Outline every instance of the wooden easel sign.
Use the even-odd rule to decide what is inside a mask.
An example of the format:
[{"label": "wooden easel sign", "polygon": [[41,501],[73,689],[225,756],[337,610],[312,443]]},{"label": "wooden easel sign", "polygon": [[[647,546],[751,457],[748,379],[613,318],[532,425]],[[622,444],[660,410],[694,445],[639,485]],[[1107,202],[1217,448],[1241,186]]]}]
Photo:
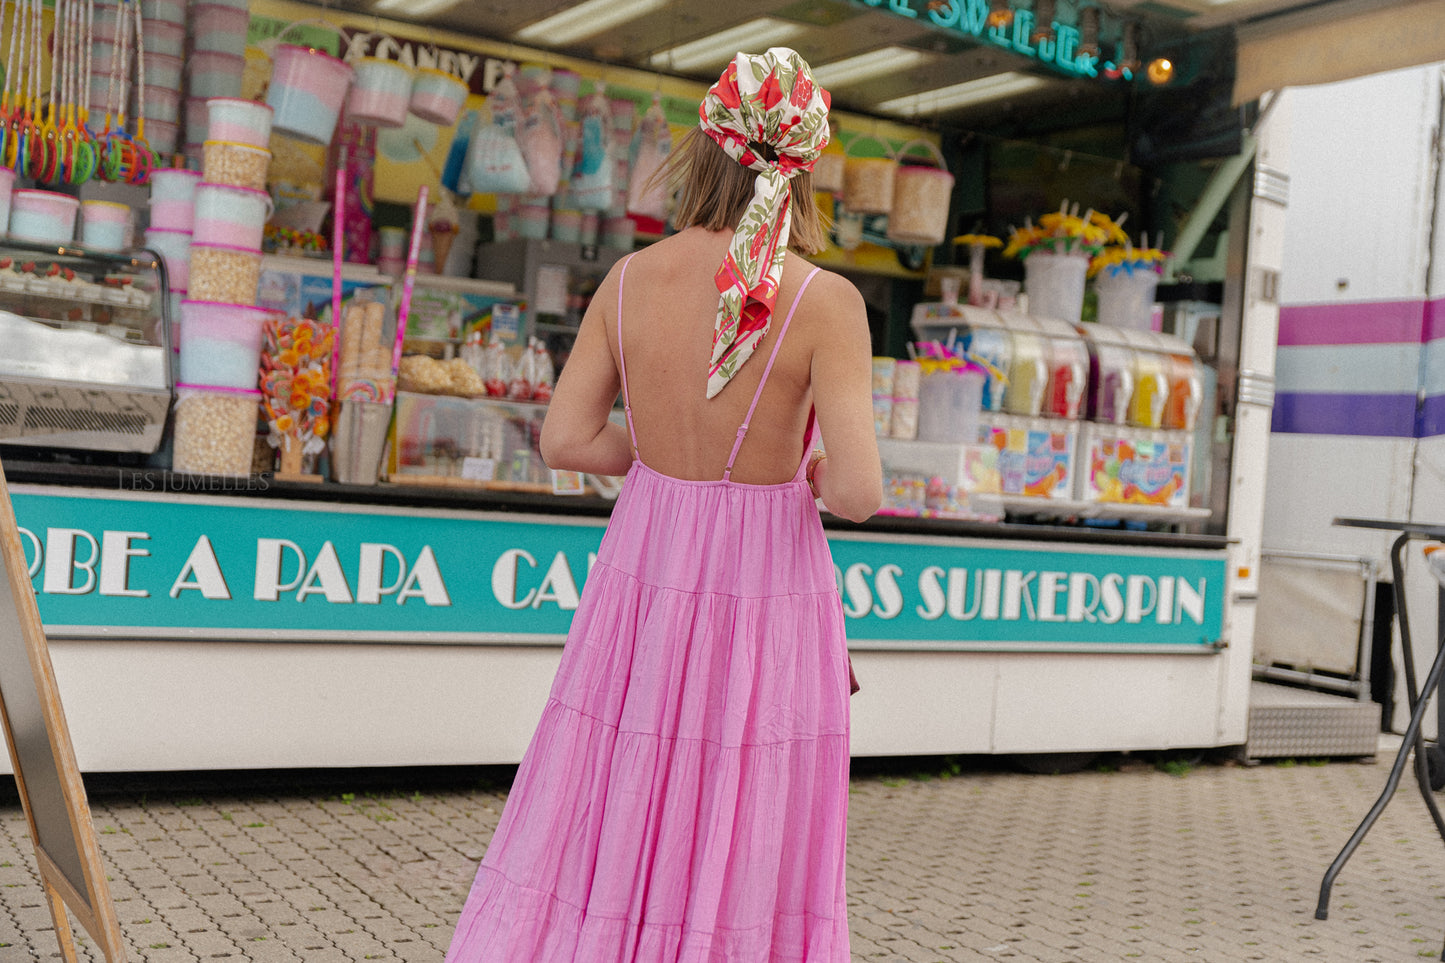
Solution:
[{"label": "wooden easel sign", "polygon": [[17,785],[29,827],[41,879],[63,957],[69,963],[77,961],[76,947],[66,912],[67,906],[100,948],[109,963],[124,963],[126,955],[98,846],[84,785],[76,761],[33,591],[4,474],[0,468],[0,715]]}]

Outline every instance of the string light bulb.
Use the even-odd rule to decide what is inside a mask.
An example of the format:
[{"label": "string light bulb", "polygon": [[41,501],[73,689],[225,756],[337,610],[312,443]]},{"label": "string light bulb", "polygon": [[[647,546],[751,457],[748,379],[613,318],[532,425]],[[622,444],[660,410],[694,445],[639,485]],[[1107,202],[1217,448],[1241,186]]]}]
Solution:
[{"label": "string light bulb", "polygon": [[1009,0],[990,0],[990,8],[986,23],[989,28],[1005,28],[1013,24],[1014,12]]},{"label": "string light bulb", "polygon": [[1097,58],[1100,54],[1099,36],[1101,19],[1100,9],[1094,5],[1081,9],[1079,16],[1079,28],[1080,38],[1075,50],[1079,55]]},{"label": "string light bulb", "polygon": [[1055,37],[1053,26],[1055,11],[1055,0],[1035,0],[1035,21],[1030,37],[1031,43],[1038,44],[1042,42],[1052,41]]},{"label": "string light bulb", "polygon": [[1172,79],[1175,67],[1172,61],[1166,57],[1157,57],[1150,61],[1146,69],[1146,76],[1150,83],[1159,86],[1165,85]]}]

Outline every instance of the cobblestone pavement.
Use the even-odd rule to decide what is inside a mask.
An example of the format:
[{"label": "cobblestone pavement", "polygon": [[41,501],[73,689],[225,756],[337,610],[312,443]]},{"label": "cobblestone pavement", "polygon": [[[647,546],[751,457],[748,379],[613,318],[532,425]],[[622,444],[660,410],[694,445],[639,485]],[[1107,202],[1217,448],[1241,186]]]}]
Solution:
[{"label": "cobblestone pavement", "polygon": [[[1041,776],[1009,771],[988,759],[856,761],[851,796],[849,883],[855,961],[1324,960],[1357,963],[1439,957],[1445,926],[1445,853],[1415,788],[1405,785],[1340,876],[1327,922],[1312,918],[1321,874],[1381,789],[1389,768],[1355,762],[1243,765],[1153,756],[1111,758],[1081,773]],[[149,785],[91,778],[91,804],[123,932],[135,961],[182,963],[219,959],[319,963],[372,960],[440,962],[473,873],[503,807],[508,769],[376,774],[308,774],[250,774],[227,779],[148,776]],[[37,880],[24,819],[13,795],[0,799],[0,963],[60,958]],[[101,955],[87,944],[81,957],[98,962]]]}]

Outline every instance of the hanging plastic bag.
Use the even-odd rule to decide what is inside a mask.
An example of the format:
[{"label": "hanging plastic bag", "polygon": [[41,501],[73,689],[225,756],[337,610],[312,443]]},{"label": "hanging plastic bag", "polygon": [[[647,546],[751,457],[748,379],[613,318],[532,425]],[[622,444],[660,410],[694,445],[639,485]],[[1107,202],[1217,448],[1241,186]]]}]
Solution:
[{"label": "hanging plastic bag", "polygon": [[632,160],[627,207],[627,211],[658,220],[665,220],[668,195],[666,184],[655,176],[665,163],[671,151],[671,132],[661,102],[660,95],[654,94],[651,106],[643,116],[633,140],[631,152]]},{"label": "hanging plastic bag", "polygon": [[579,109],[579,119],[581,126],[581,141],[576,169],[571,180],[572,206],[578,209],[602,211],[610,208],[613,198],[613,178],[615,163],[611,143],[612,139],[610,105],[600,86],[583,101]]},{"label": "hanging plastic bag", "polygon": [[524,158],[515,136],[494,118],[487,120],[479,118],[470,140],[466,162],[464,166],[467,180],[472,191],[480,193],[525,193],[531,187],[531,178]]},{"label": "hanging plastic bag", "polygon": [[552,196],[558,192],[562,173],[561,169],[563,152],[562,119],[555,100],[549,91],[542,90],[532,96],[522,111],[517,133],[517,142],[528,168],[530,179],[529,193],[533,195]]}]

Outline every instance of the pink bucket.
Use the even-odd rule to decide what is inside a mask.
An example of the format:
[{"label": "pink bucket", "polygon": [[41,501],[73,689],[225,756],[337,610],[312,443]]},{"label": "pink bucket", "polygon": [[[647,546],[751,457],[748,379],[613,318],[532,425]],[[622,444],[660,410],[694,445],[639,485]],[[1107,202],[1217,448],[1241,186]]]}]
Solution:
[{"label": "pink bucket", "polygon": [[156,155],[169,155],[176,151],[179,140],[179,127],[178,123],[147,119],[145,128],[148,145]]},{"label": "pink bucket", "polygon": [[45,243],[67,244],[74,240],[76,217],[80,201],[75,197],[57,192],[29,189],[21,189],[12,191],[9,219],[9,232],[13,237]]},{"label": "pink bucket", "polygon": [[180,56],[160,54],[146,54],[144,59],[145,79],[147,86],[163,87],[179,92],[181,87],[184,61]]},{"label": "pink bucket", "polygon": [[194,206],[191,200],[152,200],[150,207],[150,228],[191,233],[194,226]]},{"label": "pink bucket", "polygon": [[245,64],[245,57],[211,51],[195,51],[188,63],[190,73],[189,94],[193,97],[235,97],[240,93]]},{"label": "pink bucket", "polygon": [[248,9],[211,3],[192,4],[190,11],[190,20],[194,50],[199,51],[214,51],[244,57],[250,16]]},{"label": "pink bucket", "polygon": [[267,104],[273,108],[273,129],[308,142],[329,145],[354,72],[350,66],[337,58],[316,49],[281,43],[275,48],[273,72],[267,94]]},{"label": "pink bucket", "polygon": [[81,239],[84,247],[105,250],[119,250],[125,247],[130,224],[131,210],[127,204],[98,200],[87,200],[81,203]]},{"label": "pink bucket", "polygon": [[268,148],[273,115],[273,109],[264,103],[236,98],[214,98],[203,102],[205,113],[202,118],[202,141],[209,139]]},{"label": "pink bucket", "polygon": [[451,74],[431,68],[419,68],[412,81],[409,108],[411,113],[423,120],[442,126],[450,126],[456,123],[469,92],[465,83]]},{"label": "pink bucket", "polygon": [[142,100],[142,114],[148,122],[157,121],[174,124],[179,122],[180,94],[177,89],[146,84]]},{"label": "pink bucket", "polygon": [[12,190],[16,177],[16,173],[13,169],[0,167],[0,224],[8,227],[9,221]]},{"label": "pink bucket", "polygon": [[191,96],[187,96],[185,103],[185,132],[187,144],[194,144],[198,147],[208,138],[209,114],[207,99]]},{"label": "pink bucket", "polygon": [[267,309],[249,305],[187,300],[181,304],[180,381],[187,383],[230,388],[251,389],[257,385],[265,321],[271,312]]},{"label": "pink bucket", "polygon": [[412,89],[411,71],[401,63],[374,57],[362,57],[354,63],[355,77],[347,106],[347,117],[358,123],[376,127],[393,128],[402,126],[405,121]]},{"label": "pink bucket", "polygon": [[192,234],[184,231],[163,229],[152,227],[145,232],[145,247],[161,255],[167,274],[167,284],[170,289],[186,290],[189,286],[189,265]]},{"label": "pink bucket", "polygon": [[[179,24],[184,25],[186,21],[186,0],[140,0],[142,14],[145,21],[145,31],[148,36],[152,28],[152,21],[170,24]],[[95,16],[99,20],[101,16],[100,10],[97,9]]]},{"label": "pink bucket", "polygon": [[194,201],[194,188],[201,178],[200,172],[177,168],[163,168],[153,170],[149,182],[152,205],[159,201],[184,201],[189,204]]},{"label": "pink bucket", "polygon": [[265,191],[243,187],[203,182],[196,186],[194,239],[196,243],[228,245],[259,249],[263,238],[264,226],[272,211],[272,200]]},{"label": "pink bucket", "polygon": [[186,35],[186,29],[183,23],[173,23],[161,21],[151,22],[147,21],[144,27],[144,49],[146,57],[147,79],[150,79],[150,64],[152,55],[165,55],[179,58],[184,56]]}]

